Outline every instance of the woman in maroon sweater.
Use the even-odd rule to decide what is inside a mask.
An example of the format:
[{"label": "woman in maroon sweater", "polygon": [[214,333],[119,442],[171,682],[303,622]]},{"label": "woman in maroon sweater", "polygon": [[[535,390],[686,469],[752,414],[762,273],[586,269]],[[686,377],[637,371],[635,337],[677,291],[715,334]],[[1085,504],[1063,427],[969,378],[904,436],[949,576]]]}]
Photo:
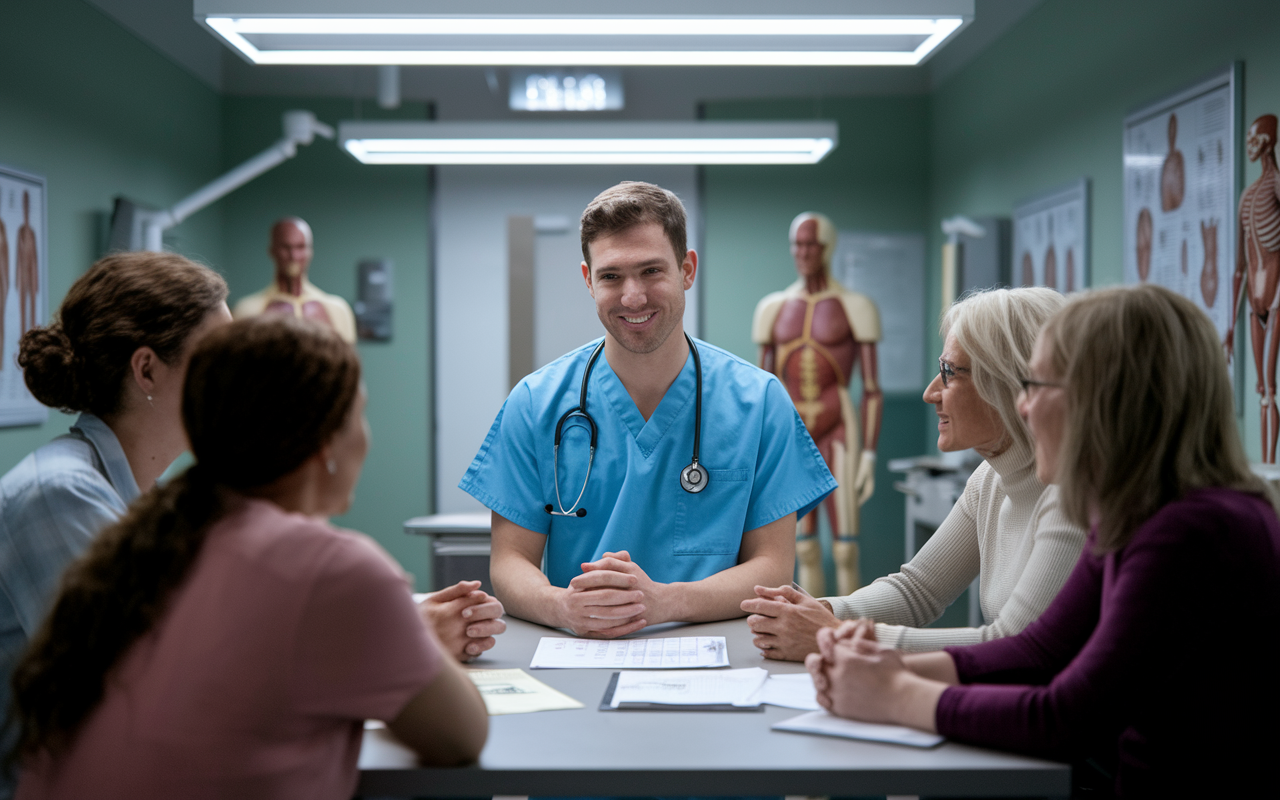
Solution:
[{"label": "woman in maroon sweater", "polygon": [[1228,373],[1214,325],[1189,301],[1159,287],[1145,285],[1080,294],[1046,326],[1036,345],[1019,407],[1035,435],[1038,476],[1061,487],[1064,506],[1077,522],[1091,526],[1088,544],[1067,584],[1039,620],[1014,637],[934,653],[905,656],[874,643],[874,629],[865,619],[820,633],[820,652],[807,658],[822,704],[834,714],[869,721],[911,725],[962,741],[1074,762],[1077,786],[1091,786],[1126,797],[1264,796],[1280,784],[1273,761],[1280,734],[1280,683],[1275,676],[1274,641],[1280,634],[1280,524],[1266,488],[1249,470],[1235,424]]}]

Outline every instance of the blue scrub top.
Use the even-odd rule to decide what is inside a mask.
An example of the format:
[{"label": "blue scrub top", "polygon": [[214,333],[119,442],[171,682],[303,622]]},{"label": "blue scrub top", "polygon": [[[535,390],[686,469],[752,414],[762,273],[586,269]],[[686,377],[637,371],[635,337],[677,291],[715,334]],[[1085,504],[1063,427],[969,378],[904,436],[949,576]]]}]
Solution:
[{"label": "blue scrub top", "polygon": [[[661,583],[700,580],[736,565],[743,534],[794,512],[807,513],[837,486],[784,388],[774,376],[714,346],[697,341],[704,374],[700,462],[709,472],[708,488],[696,495],[683,491],[678,476],[692,458],[696,376],[692,354],[647,423],[602,353],[591,374],[586,407],[598,426],[597,450],[580,507],[588,510],[585,517],[554,517],[544,511],[547,503],[558,509],[553,478],[554,434],[559,417],[578,404],[583,371],[599,339],[564,356],[523,379],[510,394],[459,487],[492,510],[521,527],[548,535],[545,566],[551,584],[565,588],[583,564],[624,548],[650,577]],[[584,420],[575,417],[563,429],[559,458],[560,497],[567,511],[582,489],[588,462],[590,432]]]}]

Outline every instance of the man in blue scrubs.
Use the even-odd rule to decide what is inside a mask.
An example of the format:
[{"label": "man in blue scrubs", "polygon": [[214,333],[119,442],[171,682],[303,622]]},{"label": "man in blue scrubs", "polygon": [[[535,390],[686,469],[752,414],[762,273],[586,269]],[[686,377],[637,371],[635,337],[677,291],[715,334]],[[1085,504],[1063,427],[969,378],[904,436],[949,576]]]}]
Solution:
[{"label": "man in blue scrubs", "polygon": [[624,182],[601,193],[581,215],[582,275],[605,329],[603,348],[586,382],[586,410],[598,429],[593,460],[590,424],[582,415],[565,419],[556,449],[557,422],[580,402],[585,372],[600,340],[586,344],[521,380],[507,400],[459,486],[493,511],[491,577],[495,593],[511,615],[592,637],[613,638],[657,623],[710,621],[741,616],[740,601],[754,596],[753,586],[787,584],[793,576],[795,521],[836,487],[834,481],[787,394],[774,376],[716,347],[697,341],[702,383],[699,463],[705,470],[705,488],[694,494],[683,489],[681,473],[693,461],[698,371],[683,327],[684,295],[696,279],[697,254],[686,246],[686,214],[677,196],[649,183]]}]

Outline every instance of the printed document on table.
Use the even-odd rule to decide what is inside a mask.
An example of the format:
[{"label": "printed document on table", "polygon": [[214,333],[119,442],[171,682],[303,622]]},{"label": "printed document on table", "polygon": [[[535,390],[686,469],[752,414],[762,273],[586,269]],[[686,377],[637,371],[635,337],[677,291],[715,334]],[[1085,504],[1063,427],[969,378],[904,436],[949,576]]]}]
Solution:
[{"label": "printed document on table", "polygon": [[741,669],[706,672],[685,670],[648,672],[642,671],[620,671],[611,704],[614,709],[629,703],[680,705],[711,705],[758,706],[751,698],[768,677],[767,671],[760,668]]},{"label": "printed document on table", "polygon": [[774,724],[772,730],[806,733],[837,737],[899,744],[922,748],[933,747],[945,741],[943,736],[929,733],[906,727],[859,722],[834,716],[824,711],[816,711]]},{"label": "printed document on table", "polygon": [[582,703],[558,691],[517,668],[513,669],[482,669],[468,670],[468,676],[478,689],[484,701],[489,715],[498,715],[535,712],[540,711],[583,708]]},{"label": "printed document on table", "polygon": [[807,673],[771,675],[751,699],[756,704],[767,704],[782,707],[804,710],[819,710],[820,706],[816,698],[816,694],[811,675]]},{"label": "printed document on table", "polygon": [[712,668],[729,666],[726,641],[724,636],[700,636],[695,637],[642,638],[617,640],[599,640],[547,637],[541,639],[531,662],[531,668],[668,669]]}]

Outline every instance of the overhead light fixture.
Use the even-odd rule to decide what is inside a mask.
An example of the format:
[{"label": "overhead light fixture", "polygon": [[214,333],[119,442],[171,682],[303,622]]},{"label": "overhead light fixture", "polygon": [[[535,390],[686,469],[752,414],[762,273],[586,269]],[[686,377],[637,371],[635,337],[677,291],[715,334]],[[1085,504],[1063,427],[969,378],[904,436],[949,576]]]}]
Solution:
[{"label": "overhead light fixture", "polygon": [[256,64],[367,64],[524,66],[842,66],[919,64],[974,18],[974,0],[792,0],[781,15],[775,1],[736,0],[730,14],[721,0],[650,0],[642,13],[601,14],[598,0],[541,0],[536,14],[516,0],[438,0],[425,15],[409,0],[212,0],[195,0],[195,19],[249,61]]},{"label": "overhead light fixture", "polygon": [[348,121],[339,125],[339,142],[353,157],[365,164],[503,164],[548,164],[812,164],[822,160],[837,144],[837,124],[825,121],[791,122],[635,122],[474,123],[379,121]]}]

